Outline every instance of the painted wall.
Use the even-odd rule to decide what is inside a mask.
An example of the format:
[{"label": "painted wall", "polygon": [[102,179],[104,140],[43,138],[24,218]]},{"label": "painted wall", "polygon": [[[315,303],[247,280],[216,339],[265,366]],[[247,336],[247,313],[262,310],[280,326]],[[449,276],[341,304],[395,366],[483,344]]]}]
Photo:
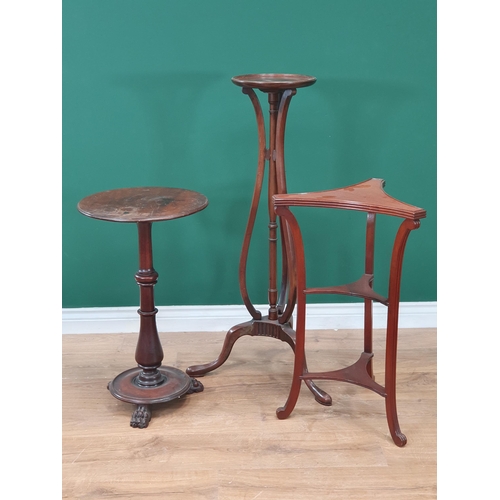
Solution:
[{"label": "painted wall", "polygon": [[[374,177],[384,178],[388,194],[428,210],[428,216],[409,238],[403,273],[402,301],[436,301],[436,2],[432,0],[287,0],[240,2],[225,0],[151,0],[140,2],[129,0],[63,1],[63,308],[138,305],[138,289],[133,277],[138,267],[136,226],[87,219],[75,209],[79,199],[99,191],[123,187],[158,185],[194,189],[206,195],[211,203],[205,211],[187,218],[154,224],[154,265],[160,276],[155,292],[157,305],[241,304],[237,277],[239,255],[249,209],[257,159],[256,120],[249,100],[229,79],[243,73],[274,72],[302,73],[318,77],[315,86],[299,89],[290,106],[286,134],[286,161],[289,191],[307,191],[340,187]],[[357,279],[363,272],[364,217],[359,214],[320,210],[296,212],[304,228],[308,258],[308,285],[340,284]],[[267,302],[267,208],[262,204],[250,252],[248,283],[250,295],[256,304]],[[385,294],[389,254],[397,220],[378,218],[375,290]],[[260,93],[263,110],[267,111],[266,96]],[[332,296],[316,300],[347,300]]]}]

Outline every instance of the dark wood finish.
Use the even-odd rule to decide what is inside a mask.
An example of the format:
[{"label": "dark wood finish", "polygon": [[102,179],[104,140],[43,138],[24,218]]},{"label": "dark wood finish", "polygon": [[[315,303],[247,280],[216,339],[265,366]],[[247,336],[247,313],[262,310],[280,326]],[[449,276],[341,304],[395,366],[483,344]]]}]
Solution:
[{"label": "dark wood finish", "polygon": [[257,89],[266,92],[286,91],[287,90],[305,87],[312,85],[316,82],[316,78],[311,76],[294,74],[284,74],[271,73],[267,74],[249,74],[236,76],[231,79],[233,83],[244,88],[248,88]]},{"label": "dark wood finish", "polygon": [[[254,74],[237,76],[232,78],[233,83],[242,87],[242,92],[249,96],[256,115],[258,136],[258,161],[256,178],[247,226],[244,236],[239,268],[239,282],[242,299],[252,319],[235,326],[228,331],[220,354],[216,360],[205,364],[191,366],[185,371],[192,376],[201,376],[221,366],[228,358],[235,342],[244,335],[273,337],[285,342],[295,349],[295,332],[292,327],[291,319],[296,299],[294,276],[288,272],[293,260],[287,229],[279,224],[274,210],[272,197],[276,194],[286,193],[286,180],[284,160],[284,142],[286,118],[291,99],[296,93],[297,88],[306,87],[315,83],[316,78],[304,75],[286,74]],[[253,304],[247,289],[246,280],[248,255],[264,179],[266,160],[268,164],[268,185],[267,202],[269,218],[269,271],[268,294],[269,308],[266,316],[257,310]],[[254,89],[267,93],[269,106],[269,146],[266,148],[266,135],[263,112],[258,98]],[[318,402],[325,405],[331,405],[331,397],[315,385],[311,379],[305,382]],[[278,231],[281,243],[282,271],[280,288],[278,291]],[[307,366],[304,359],[304,369],[307,373]]]},{"label": "dark wood finish", "polygon": [[285,194],[273,197],[275,206],[294,206],[336,208],[347,210],[353,210],[371,213],[384,214],[414,220],[418,220],[426,216],[425,210],[400,201],[386,194],[384,190],[385,180],[373,178],[362,182],[342,188],[309,193]]},{"label": "dark wood finish", "polygon": [[[366,239],[365,256],[365,276],[372,277],[368,279],[368,285],[370,289],[373,287],[374,259],[375,229],[376,219],[376,213],[368,213],[367,216]],[[364,353],[371,354],[373,348],[372,344],[373,328],[373,296],[370,295],[371,290],[370,290],[368,290],[364,297]],[[370,377],[374,378],[372,358],[371,355],[367,367],[367,371]]]},{"label": "dark wood finish", "polygon": [[[289,396],[284,406],[277,409],[277,416],[281,419],[287,418],[293,410],[299,396],[301,381],[307,382],[313,380],[332,380],[348,382],[367,388],[384,397],[386,402],[386,415],[391,436],[396,445],[404,446],[407,441],[399,426],[396,404],[396,373],[398,322],[402,266],[405,246],[410,232],[419,227],[421,218],[426,216],[425,210],[399,201],[387,195],[383,189],[384,181],[380,179],[371,179],[361,183],[338,189],[313,193],[287,194],[278,194],[273,196],[276,213],[284,219],[291,232],[291,237],[295,259],[294,268],[288,271],[297,275],[297,317],[294,371]],[[289,207],[294,206],[354,210],[367,212],[365,274],[355,283],[333,287],[307,288],[303,239],[298,222]],[[306,295],[318,293],[351,295],[363,298],[365,302],[364,350],[356,363],[340,370],[310,373],[304,370],[305,356],[305,337]],[[391,260],[389,280],[389,295],[386,299],[373,291],[375,224],[376,214],[383,214],[403,218],[394,242]],[[386,343],[385,387],[375,382],[373,375],[372,356],[372,303],[373,299],[388,307]]]},{"label": "dark wood finish", "polygon": [[115,222],[136,223],[138,228],[139,252],[139,269],[135,276],[136,281],[140,288],[140,328],[135,357],[138,366],[120,374],[107,385],[114,398],[137,405],[130,422],[131,427],[144,428],[148,426],[152,414],[151,405],[170,401],[186,394],[203,391],[203,385],[179,369],[167,366],[162,366],[163,352],[156,325],[157,308],[154,303],[154,287],[157,283],[158,275],[153,266],[152,241],[152,223],[191,215],[205,208],[209,202],[206,197],[196,192],[177,188],[147,187],[112,190],[98,193],[85,198],[78,203],[78,210],[88,217]]},{"label": "dark wood finish", "polygon": [[89,196],[81,200],[78,205],[78,209],[82,214],[92,218],[117,222],[151,222],[175,219],[187,216],[203,210],[208,204],[207,198],[203,195],[194,191],[179,188],[161,187],[136,187],[104,191]]}]

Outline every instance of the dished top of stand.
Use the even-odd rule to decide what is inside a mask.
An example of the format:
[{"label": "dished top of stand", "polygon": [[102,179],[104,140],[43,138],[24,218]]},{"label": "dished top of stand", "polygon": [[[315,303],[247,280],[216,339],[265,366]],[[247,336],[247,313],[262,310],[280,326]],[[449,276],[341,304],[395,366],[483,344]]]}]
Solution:
[{"label": "dished top of stand", "polygon": [[236,76],[232,78],[232,82],[237,85],[242,87],[258,89],[264,92],[272,92],[305,87],[312,85],[316,82],[316,78],[311,76],[295,74],[262,73],[264,74],[251,74]]},{"label": "dished top of stand", "polygon": [[169,220],[187,216],[203,210],[208,204],[208,199],[203,195],[197,192],[185,189],[164,187],[134,187],[104,191],[89,196],[81,200],[78,204],[78,209],[82,214],[95,219],[117,222],[151,222]]}]

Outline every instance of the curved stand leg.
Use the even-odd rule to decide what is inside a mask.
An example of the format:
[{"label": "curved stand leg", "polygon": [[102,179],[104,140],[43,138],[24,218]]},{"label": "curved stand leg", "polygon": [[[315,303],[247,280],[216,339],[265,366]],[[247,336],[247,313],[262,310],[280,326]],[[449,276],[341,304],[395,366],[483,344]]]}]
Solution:
[{"label": "curved stand leg", "polygon": [[228,358],[236,341],[243,336],[247,335],[251,335],[251,331],[253,327],[253,322],[249,321],[235,326],[228,331],[225,338],[220,354],[214,361],[204,364],[191,366],[186,369],[186,373],[190,376],[202,376],[209,372],[214,370],[222,365]]},{"label": "curved stand leg", "polygon": [[[311,380],[306,380],[305,383],[306,385],[313,394],[315,398],[316,402],[325,406],[332,406],[332,399],[330,395],[317,386],[315,382]],[[308,373],[307,366],[304,359],[304,365],[303,372],[304,374]]]},{"label": "curved stand leg", "polygon": [[[190,376],[195,376],[199,377],[221,366],[228,358],[236,341],[240,338],[246,335],[253,336],[262,336],[276,338],[289,344],[295,354],[296,346],[296,334],[290,325],[282,325],[265,317],[261,320],[252,320],[235,326],[227,332],[220,354],[214,361],[204,364],[191,366],[186,369],[186,373]],[[306,380],[306,384],[313,394],[317,402],[328,407],[332,404],[332,397],[321,389],[311,380]],[[303,372],[308,374],[306,361],[304,358],[303,365]]]},{"label": "curved stand leg", "polygon": [[246,269],[250,243],[255,223],[264,178],[266,155],[267,154],[265,132],[264,118],[258,97],[252,89],[243,87],[242,91],[249,96],[255,111],[257,121],[258,137],[259,144],[258,148],[259,152],[256,178],[249,216],[245,233],[240,257],[239,268],[239,278],[240,292],[244,303],[246,307],[253,319],[260,320],[262,316],[261,312],[256,310],[249,297],[246,281]]}]

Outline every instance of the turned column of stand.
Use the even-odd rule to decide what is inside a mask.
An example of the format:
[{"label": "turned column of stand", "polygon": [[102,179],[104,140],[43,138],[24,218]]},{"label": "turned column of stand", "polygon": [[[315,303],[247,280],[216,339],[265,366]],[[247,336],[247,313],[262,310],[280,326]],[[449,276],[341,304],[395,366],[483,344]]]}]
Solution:
[{"label": "turned column of stand", "polygon": [[[240,292],[244,303],[251,317],[249,321],[236,325],[228,331],[219,356],[213,362],[189,367],[186,371],[190,376],[201,376],[221,366],[228,358],[235,342],[243,336],[262,336],[276,338],[289,344],[295,352],[295,332],[292,326],[292,315],[296,301],[296,290],[295,279],[292,273],[288,273],[288,262],[293,262],[294,256],[287,228],[278,222],[273,205],[272,195],[286,193],[286,179],[284,161],[284,140],[286,119],[291,99],[296,93],[296,89],[313,85],[317,79],[310,76],[287,74],[256,74],[239,76],[232,78],[233,83],[241,87],[243,93],[249,96],[256,114],[259,146],[257,172],[251,206],[240,258],[239,273]],[[267,201],[269,216],[269,281],[268,292],[269,308],[266,316],[256,309],[249,296],[246,283],[247,261],[249,249],[264,179],[266,160],[268,164],[268,186]],[[269,111],[269,145],[266,147],[266,133],[262,109],[254,88],[268,95]],[[324,405],[331,405],[332,401],[330,396],[315,385],[311,379],[305,382],[317,401]],[[278,249],[278,228],[281,242],[282,262],[281,288],[278,293],[277,265]],[[304,359],[304,369],[307,373],[307,367]]]},{"label": "turned column of stand", "polygon": [[177,368],[161,365],[164,356],[156,325],[156,315],[158,311],[154,303],[154,287],[157,283],[158,275],[153,266],[152,243],[152,222],[174,219],[193,214],[204,209],[208,203],[206,197],[193,191],[174,188],[129,188],[101,192],[85,198],[77,205],[81,213],[92,218],[116,222],[133,222],[137,224],[139,243],[139,269],[135,276],[136,281],[140,288],[140,328],[135,357],[138,366],[123,372],[108,384],[109,391],[118,400],[137,405],[131,419],[130,426],[143,429],[148,426],[152,415],[151,405],[170,401],[190,393],[203,391],[203,385],[198,381]]}]

